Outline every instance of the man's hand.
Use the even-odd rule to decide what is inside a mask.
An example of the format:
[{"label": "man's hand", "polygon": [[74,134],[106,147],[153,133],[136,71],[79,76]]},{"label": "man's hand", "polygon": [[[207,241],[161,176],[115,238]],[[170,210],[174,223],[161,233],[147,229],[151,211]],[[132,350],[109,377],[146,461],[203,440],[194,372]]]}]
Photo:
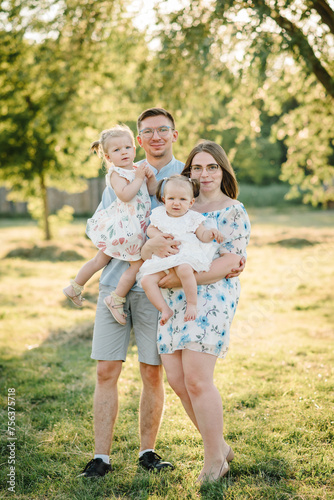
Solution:
[{"label": "man's hand", "polygon": [[161,233],[161,235],[156,236],[152,241],[153,246],[154,244],[154,249],[153,254],[159,256],[157,257],[164,258],[176,254],[179,252],[178,246],[180,245],[181,241],[176,241],[172,235],[167,233]]},{"label": "man's hand", "polygon": [[239,267],[231,270],[231,271],[226,277],[226,279],[237,277],[239,276],[244,269],[245,267],[246,262],[246,258],[244,257],[242,257],[240,261]]},{"label": "man's hand", "polygon": [[141,255],[144,260],[150,259],[154,255],[163,258],[179,253],[178,245],[179,246],[181,242],[173,239],[175,238],[172,235],[167,233],[161,233],[146,241],[144,245],[141,250]]}]

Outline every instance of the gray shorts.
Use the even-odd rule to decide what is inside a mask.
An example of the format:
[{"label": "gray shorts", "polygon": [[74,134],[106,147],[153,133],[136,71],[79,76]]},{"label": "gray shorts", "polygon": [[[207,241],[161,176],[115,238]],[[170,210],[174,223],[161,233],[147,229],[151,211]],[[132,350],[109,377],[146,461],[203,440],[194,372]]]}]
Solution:
[{"label": "gray shorts", "polygon": [[139,362],[145,363],[151,365],[160,365],[161,363],[157,348],[157,334],[158,312],[156,308],[150,303],[144,292],[130,291],[127,296],[124,310],[127,315],[127,322],[125,326],[121,325],[115,320],[103,301],[115,288],[106,286],[100,284],[100,291],[97,304],[96,317],[94,327],[91,358],[98,360],[110,360],[108,361],[120,360],[125,361],[129,343],[131,327],[133,327],[135,337],[138,350],[138,356]]}]

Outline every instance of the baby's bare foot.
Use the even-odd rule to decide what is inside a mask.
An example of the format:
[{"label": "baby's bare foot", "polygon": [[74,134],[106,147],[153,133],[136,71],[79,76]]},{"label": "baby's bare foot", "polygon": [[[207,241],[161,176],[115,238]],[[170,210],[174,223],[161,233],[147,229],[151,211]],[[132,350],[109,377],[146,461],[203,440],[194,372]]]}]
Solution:
[{"label": "baby's bare foot", "polygon": [[193,304],[188,304],[186,310],[184,318],[185,321],[192,321],[196,319],[197,313],[197,306]]},{"label": "baby's bare foot", "polygon": [[173,312],[167,305],[167,308],[162,310],[161,313],[160,325],[163,326],[173,314]]}]

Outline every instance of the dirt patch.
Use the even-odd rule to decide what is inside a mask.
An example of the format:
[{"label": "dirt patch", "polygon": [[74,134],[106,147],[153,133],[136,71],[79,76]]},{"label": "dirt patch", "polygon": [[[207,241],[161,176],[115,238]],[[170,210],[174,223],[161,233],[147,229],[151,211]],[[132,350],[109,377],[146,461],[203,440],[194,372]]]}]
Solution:
[{"label": "dirt patch", "polygon": [[268,243],[271,245],[277,245],[282,246],[288,248],[302,248],[308,246],[313,246],[319,243],[316,241],[311,241],[304,238],[285,238],[287,239],[282,239],[275,242]]},{"label": "dirt patch", "polygon": [[84,249],[78,251],[72,248],[64,248],[64,246],[60,246],[52,244],[42,244],[28,247],[20,247],[13,249],[6,254],[4,258],[19,258],[27,260],[40,261],[75,261],[88,259],[86,253]]}]

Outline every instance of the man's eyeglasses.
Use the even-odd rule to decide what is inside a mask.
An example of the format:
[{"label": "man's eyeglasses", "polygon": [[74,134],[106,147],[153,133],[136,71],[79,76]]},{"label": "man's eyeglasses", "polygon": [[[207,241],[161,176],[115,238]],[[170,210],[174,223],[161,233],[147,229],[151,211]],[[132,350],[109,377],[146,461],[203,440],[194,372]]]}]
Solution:
[{"label": "man's eyeglasses", "polygon": [[213,174],[217,173],[220,168],[218,164],[210,164],[205,167],[198,165],[194,165],[190,167],[192,172],[196,174],[202,174],[204,170],[205,169],[209,174]]},{"label": "man's eyeglasses", "polygon": [[173,127],[167,126],[160,126],[162,127],[152,128],[147,128],[143,129],[138,133],[142,134],[140,135],[146,139],[150,139],[153,137],[154,133],[154,131],[157,131],[159,137],[165,137],[169,134],[169,130],[174,130]]}]

